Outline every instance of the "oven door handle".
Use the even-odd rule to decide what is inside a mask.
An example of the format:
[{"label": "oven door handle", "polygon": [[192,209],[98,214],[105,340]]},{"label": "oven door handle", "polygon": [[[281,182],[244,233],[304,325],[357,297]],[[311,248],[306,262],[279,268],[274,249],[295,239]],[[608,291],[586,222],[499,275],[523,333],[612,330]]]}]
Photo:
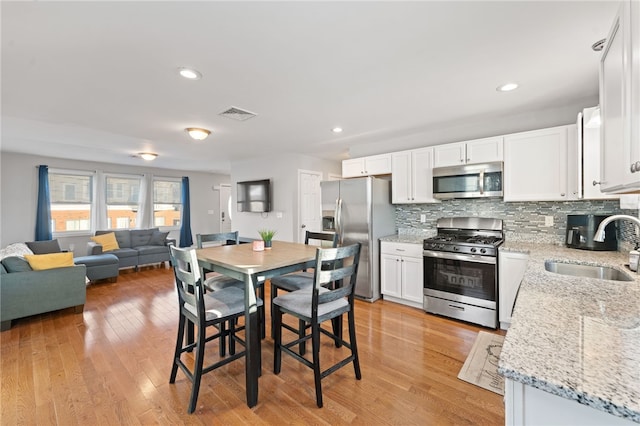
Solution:
[{"label": "oven door handle", "polygon": [[477,263],[496,264],[497,262],[495,257],[476,255],[462,254],[446,252],[440,252],[436,251],[424,250],[422,255],[425,257],[429,257],[433,258],[455,260],[473,262]]}]

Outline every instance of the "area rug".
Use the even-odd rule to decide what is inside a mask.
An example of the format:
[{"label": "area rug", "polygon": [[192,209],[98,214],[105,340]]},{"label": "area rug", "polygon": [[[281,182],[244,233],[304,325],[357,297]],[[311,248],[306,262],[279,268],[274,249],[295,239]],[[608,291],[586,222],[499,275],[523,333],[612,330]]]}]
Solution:
[{"label": "area rug", "polygon": [[504,378],[497,373],[498,362],[504,339],[503,336],[480,331],[468,356],[457,378],[504,396]]}]

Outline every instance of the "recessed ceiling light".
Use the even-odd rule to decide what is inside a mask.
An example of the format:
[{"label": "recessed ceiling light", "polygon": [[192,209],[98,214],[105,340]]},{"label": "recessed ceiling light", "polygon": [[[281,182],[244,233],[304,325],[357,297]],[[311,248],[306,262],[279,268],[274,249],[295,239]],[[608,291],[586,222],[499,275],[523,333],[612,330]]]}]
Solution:
[{"label": "recessed ceiling light", "polygon": [[506,92],[514,90],[520,86],[516,83],[507,83],[496,88],[496,90],[502,92]]},{"label": "recessed ceiling light", "polygon": [[158,154],[154,153],[146,152],[140,152],[142,153],[138,153],[138,156],[144,160],[147,161],[151,161],[157,158]]},{"label": "recessed ceiling light", "polygon": [[189,135],[192,138],[196,140],[202,140],[206,139],[211,132],[209,130],[201,128],[186,128],[185,130]]},{"label": "recessed ceiling light", "polygon": [[202,74],[198,71],[194,69],[183,67],[182,67],[177,70],[179,70],[179,74],[183,77],[190,80],[198,80],[202,78]]},{"label": "recessed ceiling light", "polygon": [[340,127],[334,127],[332,130],[332,132],[336,133],[340,133],[344,130]]}]

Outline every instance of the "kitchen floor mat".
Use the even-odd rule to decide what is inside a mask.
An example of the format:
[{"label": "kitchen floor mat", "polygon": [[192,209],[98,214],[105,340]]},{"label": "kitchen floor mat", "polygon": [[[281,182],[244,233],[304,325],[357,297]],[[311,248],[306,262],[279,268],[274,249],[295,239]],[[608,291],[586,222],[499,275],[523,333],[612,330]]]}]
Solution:
[{"label": "kitchen floor mat", "polygon": [[504,378],[497,373],[498,362],[504,339],[504,336],[480,331],[468,356],[457,378],[504,396]]}]

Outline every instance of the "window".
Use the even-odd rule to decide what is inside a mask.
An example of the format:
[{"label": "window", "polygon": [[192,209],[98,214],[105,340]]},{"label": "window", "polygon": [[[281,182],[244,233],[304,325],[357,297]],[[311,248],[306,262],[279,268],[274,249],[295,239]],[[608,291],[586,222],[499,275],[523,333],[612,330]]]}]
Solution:
[{"label": "window", "polygon": [[160,226],[168,230],[181,227],[182,213],[182,184],[180,178],[155,178],[151,175],[104,173],[100,171],[84,171],[57,169],[49,169],[49,185],[51,205],[51,221],[54,234],[69,233],[86,234],[103,229],[125,229]]},{"label": "window", "polygon": [[52,232],[57,233],[76,231],[90,231],[92,214],[92,198],[93,173],[89,172],[68,172],[49,170],[49,182],[51,206]]},{"label": "window", "polygon": [[154,226],[162,226],[169,223],[176,227],[180,226],[182,206],[181,197],[181,181],[178,179],[172,179],[167,178],[163,179],[154,179],[153,186],[154,218]]},{"label": "window", "polygon": [[139,197],[141,181],[141,176],[133,176],[107,175],[105,180],[106,192],[107,221],[110,225],[116,222],[116,229],[121,229],[136,228],[137,213],[139,209]]}]

